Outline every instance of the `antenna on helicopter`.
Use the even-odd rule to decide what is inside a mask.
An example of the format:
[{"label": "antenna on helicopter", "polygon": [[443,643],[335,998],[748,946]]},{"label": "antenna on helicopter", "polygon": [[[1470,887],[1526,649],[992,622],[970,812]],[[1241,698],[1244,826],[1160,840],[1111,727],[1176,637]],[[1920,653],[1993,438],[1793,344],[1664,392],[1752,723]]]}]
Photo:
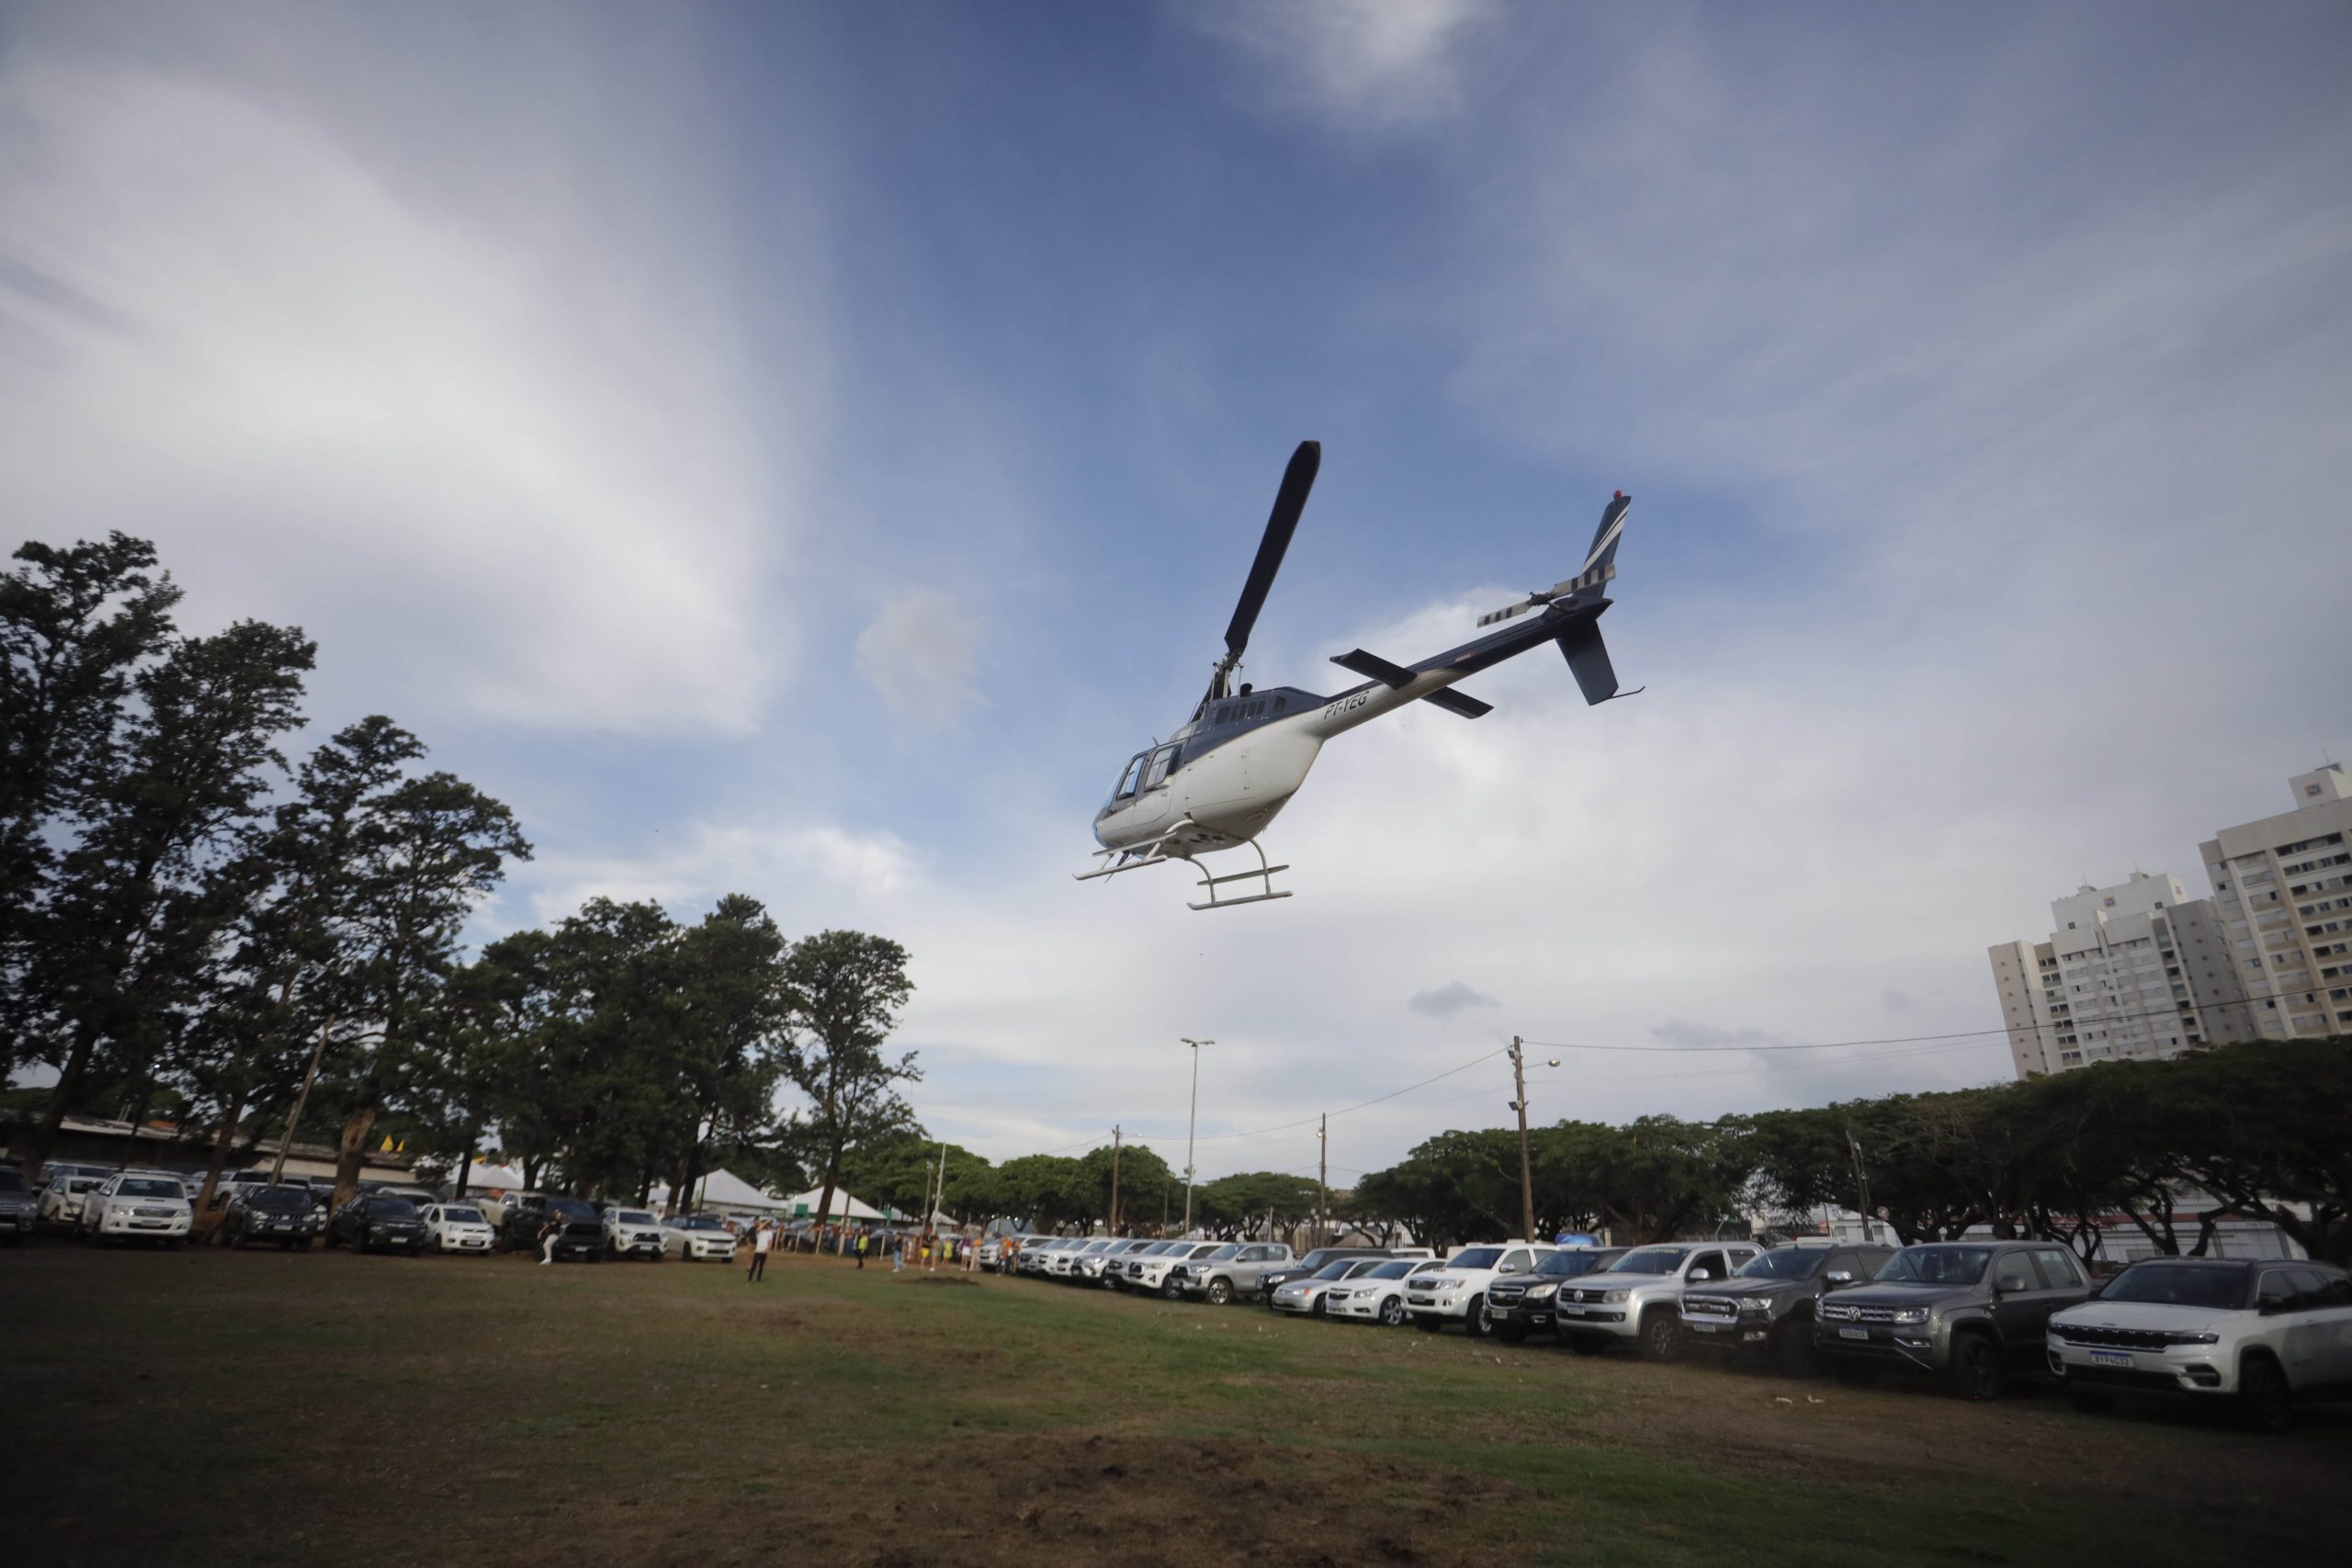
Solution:
[{"label": "antenna on helicopter", "polygon": [[1215,666],[1211,684],[1195,712],[1195,718],[1211,704],[1230,696],[1228,677],[1238,668],[1251,630],[1272,588],[1319,468],[1320,443],[1311,440],[1300,442],[1288,464],[1257,552],[1225,636],[1227,651]]}]

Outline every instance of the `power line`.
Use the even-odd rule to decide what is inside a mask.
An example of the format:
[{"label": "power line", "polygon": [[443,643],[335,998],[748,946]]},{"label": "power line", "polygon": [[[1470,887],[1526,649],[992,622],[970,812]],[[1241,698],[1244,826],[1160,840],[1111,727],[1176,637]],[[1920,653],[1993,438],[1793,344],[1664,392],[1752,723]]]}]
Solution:
[{"label": "power line", "polygon": [[[2180,1018],[2177,1007],[2133,1012],[2103,1011],[2081,1019],[1913,1036],[1868,1038],[1833,1042],[1687,1045],[1637,1045],[1525,1041],[1530,1048],[1642,1055],[1741,1055],[1855,1049],[1869,1046],[1917,1046],[1922,1049],[1884,1051],[1843,1059],[1855,1062],[1900,1059],[1968,1048],[1973,1043],[2030,1031],[2039,1035],[2075,1031],[2082,1026]],[[1509,1054],[1506,1045],[1419,1081],[1329,1113],[1334,1118],[1369,1110]],[[1597,1087],[1741,1076],[1746,1073],[1781,1070],[1774,1064],[1758,1064],[1753,1066],[1699,1073],[1683,1072],[1577,1080],[1585,1086]],[[2251,998],[2191,1003],[2201,1011],[2320,996],[2335,987],[2324,984]],[[1246,1141],[1314,1125],[1319,1118],[1305,1117],[1291,1122],[1197,1138],[1202,1143]],[[1396,1108],[1399,1111],[1429,1111],[1478,1098],[1490,1091],[1483,1089],[1445,1100]],[[1058,1154],[1096,1143],[1098,1135],[1092,1134],[1041,1153]]]}]

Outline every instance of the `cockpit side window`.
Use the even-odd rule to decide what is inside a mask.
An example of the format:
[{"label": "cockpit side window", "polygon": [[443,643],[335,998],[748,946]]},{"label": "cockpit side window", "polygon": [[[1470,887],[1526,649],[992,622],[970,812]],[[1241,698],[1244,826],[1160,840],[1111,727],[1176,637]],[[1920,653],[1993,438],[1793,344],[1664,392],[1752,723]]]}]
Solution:
[{"label": "cockpit side window", "polygon": [[1148,789],[1156,787],[1163,782],[1177,760],[1178,748],[1172,746],[1163,748],[1151,754],[1148,766],[1143,778],[1143,787]]},{"label": "cockpit side window", "polygon": [[1124,799],[1131,797],[1136,794],[1144,766],[1151,753],[1139,753],[1130,761],[1122,775],[1114,794],[1114,799]]}]

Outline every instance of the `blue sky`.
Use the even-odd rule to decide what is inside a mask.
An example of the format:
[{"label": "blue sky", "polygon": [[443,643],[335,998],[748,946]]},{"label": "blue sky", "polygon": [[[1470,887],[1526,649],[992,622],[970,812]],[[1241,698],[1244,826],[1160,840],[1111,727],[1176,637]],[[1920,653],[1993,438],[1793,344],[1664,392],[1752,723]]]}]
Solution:
[{"label": "blue sky", "polygon": [[[1289,1123],[1454,1067],[1509,1037],[1657,1046],[1909,1037],[1996,1025],[1984,945],[2041,931],[2049,898],[2142,865],[2201,884],[2194,845],[2216,827],[2281,808],[2284,776],[2352,746],[2344,683],[2352,348],[2352,28],[2340,7],[1590,8],[1431,2],[1296,6],[85,7],[0,9],[0,491],[21,535],[152,534],[190,590],[190,621],[269,615],[322,637],[316,722],[388,711],[521,812],[541,852],[482,915],[484,931],[560,917],[593,893],[662,897],[684,915],[730,888],[766,898],[790,930],[865,925],[913,948],[926,1122],[998,1157],[1126,1128],[1181,1141],[1187,1033],[1223,1041],[1203,1080],[1204,1133]],[[1299,897],[1210,919],[1151,874],[1080,888],[1090,813],[1128,752],[1178,723],[1203,683],[1290,446],[1321,439],[1324,473],[1251,649],[1251,678],[1329,689],[1347,646],[1411,659],[1463,639],[1476,614],[1571,569],[1613,488],[1636,497],[1608,631],[1635,702],[1586,711],[1562,670],[1532,659],[1480,678],[1487,719],[1415,714],[1337,742],[1269,838]],[[1992,1040],[1785,1057],[1568,1055],[1532,1092],[1538,1116],[1717,1112],[1998,1077]],[[1500,1121],[1505,1081],[1490,1065],[1334,1124],[1343,1177],[1443,1126]],[[1202,1170],[1311,1163],[1311,1131],[1204,1145]]]}]

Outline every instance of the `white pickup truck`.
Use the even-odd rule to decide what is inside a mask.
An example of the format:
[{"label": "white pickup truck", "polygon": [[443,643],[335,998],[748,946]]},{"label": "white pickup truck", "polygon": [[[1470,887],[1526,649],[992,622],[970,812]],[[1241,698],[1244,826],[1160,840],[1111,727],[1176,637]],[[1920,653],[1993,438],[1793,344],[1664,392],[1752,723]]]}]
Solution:
[{"label": "white pickup truck", "polygon": [[1558,1249],[1551,1244],[1515,1240],[1462,1247],[1447,1259],[1442,1270],[1408,1276],[1404,1303],[1416,1326],[1426,1332],[1441,1332],[1447,1321],[1460,1321],[1474,1337],[1487,1337],[1496,1330],[1487,1312],[1487,1289],[1495,1279],[1531,1271],[1539,1260]]}]

